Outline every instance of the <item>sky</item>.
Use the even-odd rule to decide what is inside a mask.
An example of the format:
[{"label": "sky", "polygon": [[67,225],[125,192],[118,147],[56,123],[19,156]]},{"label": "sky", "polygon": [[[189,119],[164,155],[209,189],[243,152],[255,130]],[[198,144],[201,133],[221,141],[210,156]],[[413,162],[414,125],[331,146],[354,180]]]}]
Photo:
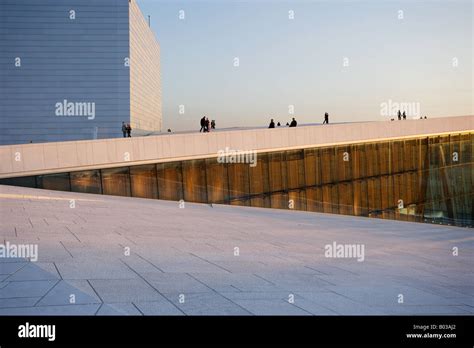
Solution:
[{"label": "sky", "polygon": [[400,105],[407,109],[408,118],[473,115],[474,77],[473,16],[473,0],[389,1],[380,0],[348,1],[334,0],[319,1],[303,0],[193,1],[137,0],[145,18],[150,14],[150,23],[160,45],[164,129],[181,130],[200,129],[199,120],[204,115],[216,121],[217,128],[267,126],[271,117],[285,125],[293,116],[301,124],[322,122],[324,113],[329,112],[331,122],[352,122],[374,120],[388,120],[394,116],[386,110],[398,110]]}]

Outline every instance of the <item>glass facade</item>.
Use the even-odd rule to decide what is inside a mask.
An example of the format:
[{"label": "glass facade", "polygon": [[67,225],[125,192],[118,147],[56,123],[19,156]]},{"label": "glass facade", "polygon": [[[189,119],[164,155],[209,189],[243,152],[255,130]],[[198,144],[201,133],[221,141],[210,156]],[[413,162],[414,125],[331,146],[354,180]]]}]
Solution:
[{"label": "glass facade", "polygon": [[158,185],[157,176],[156,165],[144,165],[140,166],[134,166],[130,167],[130,178],[131,196],[136,197],[158,199]]},{"label": "glass facade", "polygon": [[111,195],[124,196],[131,196],[131,191],[130,168],[128,167],[119,167],[121,168],[101,169],[102,188],[103,194]]},{"label": "glass facade", "polygon": [[61,190],[171,200],[178,201],[182,199],[189,202],[228,204],[258,207],[300,210],[411,221],[440,223],[472,227],[474,219],[474,165],[472,160],[474,152],[474,132],[371,143],[260,153],[255,167],[242,163],[219,163],[216,158],[164,163],[7,179],[0,180],[0,184],[4,184]]},{"label": "glass facade", "polygon": [[71,191],[71,186],[70,177],[68,173],[59,173],[61,174],[41,175],[37,176],[36,180],[38,186],[44,189],[52,190]]},{"label": "glass facade", "polygon": [[101,194],[102,192],[102,188],[100,174],[100,170],[92,170],[88,171],[72,172],[70,174],[71,187],[71,191],[78,192],[88,193]]}]

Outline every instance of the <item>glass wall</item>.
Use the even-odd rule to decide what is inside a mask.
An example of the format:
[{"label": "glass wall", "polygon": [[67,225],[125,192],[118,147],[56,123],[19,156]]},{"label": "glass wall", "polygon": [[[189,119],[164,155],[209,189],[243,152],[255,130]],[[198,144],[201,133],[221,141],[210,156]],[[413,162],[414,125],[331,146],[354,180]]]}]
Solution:
[{"label": "glass wall", "polygon": [[135,197],[147,198],[158,199],[158,187],[157,178],[156,165],[152,164],[151,165],[133,166],[130,167],[130,177],[131,195]]},{"label": "glass wall", "polygon": [[38,187],[36,184],[37,178],[34,176],[27,176],[23,177],[18,177],[10,178],[0,179],[0,184],[5,185],[17,186],[22,187],[27,187],[34,188]]},{"label": "glass wall", "polygon": [[229,203],[229,187],[227,166],[223,165],[219,163],[214,159],[206,159],[206,169],[207,191],[207,198],[209,203],[221,203],[225,204]]},{"label": "glass wall", "polygon": [[182,164],[183,180],[184,200],[186,201],[204,203],[208,202],[207,194],[206,173],[206,165],[205,160],[194,160],[190,161],[184,161]]},{"label": "glass wall", "polygon": [[78,192],[91,193],[98,194],[102,193],[102,188],[100,176],[100,170],[90,170],[88,171],[71,172],[70,175],[71,187],[71,191]]},{"label": "glass wall", "polygon": [[37,176],[37,185],[45,189],[54,190],[69,191],[71,190],[70,177],[69,173],[58,173],[60,174],[42,175]]},{"label": "glass wall", "polygon": [[170,163],[163,163],[157,164],[157,175],[158,185],[159,199],[169,200],[173,200],[177,201],[183,199],[183,191],[182,168],[182,162],[172,162]]},{"label": "glass wall", "polygon": [[130,171],[129,167],[123,167],[119,168],[103,169],[101,171],[102,182],[102,186],[103,194],[122,196],[131,196]]},{"label": "glass wall", "polygon": [[179,201],[183,199],[190,202],[227,204],[271,208],[304,210],[308,211],[414,221],[473,226],[474,214],[474,165],[472,160],[474,151],[474,133],[426,137],[422,138],[264,153],[257,155],[256,165],[252,166],[248,163],[219,163],[216,158],[165,163],[7,179],[0,180],[1,184],[35,187],[48,189]]}]

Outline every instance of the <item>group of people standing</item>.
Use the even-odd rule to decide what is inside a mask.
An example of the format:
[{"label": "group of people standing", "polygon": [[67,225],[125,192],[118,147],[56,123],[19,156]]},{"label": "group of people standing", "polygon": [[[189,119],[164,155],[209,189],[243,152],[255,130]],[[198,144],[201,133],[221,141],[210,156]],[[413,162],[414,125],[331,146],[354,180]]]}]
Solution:
[{"label": "group of people standing", "polygon": [[[200,132],[208,132],[212,129],[215,129],[216,124],[214,120],[210,121],[207,116],[203,116],[200,120]],[[132,129],[129,123],[122,122],[122,129],[123,137],[131,137],[131,133]],[[291,127],[297,127],[297,121],[293,117],[291,123],[286,123],[286,126]],[[329,124],[329,116],[326,111],[323,124]],[[268,128],[275,128],[275,123],[272,118],[270,124]],[[277,126],[279,127],[282,125],[278,121]],[[403,114],[405,120],[405,111]],[[168,129],[168,132],[171,132],[171,129]],[[399,112],[399,120],[400,118],[400,110]]]},{"label": "group of people standing", "polygon": [[131,133],[132,129],[130,125],[131,124],[125,124],[125,122],[122,122],[122,129],[123,137],[131,137]]},{"label": "group of people standing", "polygon": [[[216,126],[215,120],[210,121],[206,116],[203,116],[200,121],[200,132],[209,132],[211,129],[215,129],[215,124]],[[129,123],[122,122],[122,129],[123,137],[131,137],[131,133],[132,129]],[[406,112],[398,110],[398,120],[406,120]],[[291,127],[297,127],[297,121],[293,117],[291,123],[286,122],[286,126]],[[329,114],[326,112],[324,115],[324,120],[322,124],[329,124]],[[270,123],[268,128],[275,128],[275,124],[274,119],[271,119]],[[282,125],[278,122],[276,126],[279,127]],[[171,129],[168,129],[168,132],[171,132]],[[424,119],[421,116],[420,119]],[[426,115],[424,118],[427,119]]]},{"label": "group of people standing", "polygon": [[[291,127],[295,127],[297,126],[297,122],[294,117],[289,125],[289,123],[288,123],[285,125]],[[271,119],[270,123],[268,128],[275,128],[275,123],[273,119]],[[279,127],[281,126],[280,122],[278,122],[277,125],[277,127]]]},{"label": "group of people standing", "polygon": [[[268,128],[275,128],[275,124],[273,119],[271,119],[270,124]],[[279,127],[281,126],[280,122],[278,122],[277,126]]]},{"label": "group of people standing", "polygon": [[[295,118],[292,118],[292,119],[291,123],[286,123],[286,126],[291,127],[295,127],[297,126],[297,122]],[[329,114],[326,112],[324,116],[324,119],[323,124],[329,124]],[[271,119],[270,123],[268,128],[275,128],[275,123],[273,119]],[[280,122],[278,122],[276,127],[280,127],[281,126]]]},{"label": "group of people standing", "polygon": [[[407,118],[406,113],[404,110],[402,114],[400,110],[398,110],[398,115],[397,113],[398,119],[399,120],[406,120]],[[419,119],[423,119],[427,119],[427,116],[423,116],[425,117],[423,118],[421,115]],[[392,121],[394,121],[393,117],[391,120]]]},{"label": "group of people standing", "polygon": [[200,127],[201,125],[200,132],[209,132],[211,128],[212,129],[215,129],[215,120],[213,120],[210,122],[208,118],[205,116],[203,116],[200,121]]},{"label": "group of people standing", "polygon": [[406,120],[406,113],[404,110],[403,115],[399,109],[398,111],[398,120]]}]

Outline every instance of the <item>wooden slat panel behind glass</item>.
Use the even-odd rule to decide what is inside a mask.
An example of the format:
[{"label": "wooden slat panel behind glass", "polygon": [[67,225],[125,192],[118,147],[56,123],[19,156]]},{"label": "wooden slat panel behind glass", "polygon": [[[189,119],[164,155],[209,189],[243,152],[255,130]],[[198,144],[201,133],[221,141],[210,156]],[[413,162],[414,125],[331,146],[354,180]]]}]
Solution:
[{"label": "wooden slat panel behind glass", "polygon": [[131,192],[133,197],[149,198],[154,199],[158,199],[158,187],[156,171],[156,166],[153,164],[149,165],[135,166],[130,166],[130,170]]},{"label": "wooden slat panel behind glass", "polygon": [[216,158],[206,160],[207,191],[208,199],[208,203],[229,203],[228,181],[227,164],[223,163],[219,163]]},{"label": "wooden slat panel behind glass", "polygon": [[183,176],[183,180],[184,200],[190,202],[207,203],[206,174],[205,160],[192,160],[190,161],[182,161]]},{"label": "wooden slat panel behind glass", "polygon": [[183,193],[182,186],[183,188],[181,169],[181,162],[173,162],[171,163],[163,163],[157,164],[158,191],[159,195],[159,199],[169,200],[173,200],[178,201],[183,198]]},{"label": "wooden slat panel behind glass", "polygon": [[122,167],[118,168],[103,169],[101,170],[102,184],[103,194],[122,196],[131,196],[130,180],[129,173],[129,167]]}]

